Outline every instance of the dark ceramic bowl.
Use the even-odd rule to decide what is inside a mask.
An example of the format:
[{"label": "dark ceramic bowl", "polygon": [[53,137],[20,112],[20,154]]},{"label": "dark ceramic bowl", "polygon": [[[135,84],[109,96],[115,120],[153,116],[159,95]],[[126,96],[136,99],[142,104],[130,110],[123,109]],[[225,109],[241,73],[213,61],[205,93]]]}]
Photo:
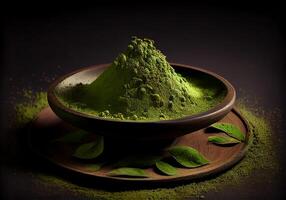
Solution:
[{"label": "dark ceramic bowl", "polygon": [[78,83],[89,83],[96,79],[109,65],[109,64],[98,65],[80,69],[59,78],[52,83],[48,91],[48,101],[50,106],[57,116],[72,125],[91,132],[115,139],[117,138],[124,139],[154,140],[173,139],[208,126],[223,118],[226,114],[230,112],[235,102],[236,94],[234,87],[226,80],[222,77],[212,72],[203,69],[185,65],[172,63],[172,66],[177,72],[188,75],[189,74],[203,78],[208,85],[216,84],[223,88],[226,92],[226,96],[219,104],[207,111],[198,114],[186,116],[182,118],[171,120],[147,121],[130,121],[110,119],[103,118],[72,110],[61,103],[55,94],[55,91],[60,88],[69,85],[74,85]]}]

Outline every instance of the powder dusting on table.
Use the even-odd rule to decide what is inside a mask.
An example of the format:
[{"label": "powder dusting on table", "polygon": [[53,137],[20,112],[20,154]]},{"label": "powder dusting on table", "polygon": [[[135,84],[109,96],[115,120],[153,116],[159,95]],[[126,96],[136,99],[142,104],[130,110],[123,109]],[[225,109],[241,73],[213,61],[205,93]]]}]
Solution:
[{"label": "powder dusting on table", "polygon": [[[243,103],[238,103],[237,108],[250,125],[251,138],[248,151],[244,159],[232,168],[224,173],[218,176],[208,180],[193,182],[176,186],[171,188],[161,188],[114,192],[102,189],[83,187],[59,177],[52,175],[48,175],[44,173],[37,173],[36,175],[39,179],[41,184],[46,187],[57,187],[66,191],[68,191],[75,195],[83,196],[90,199],[104,199],[108,200],[119,199],[155,199],[172,199],[197,198],[206,193],[212,191],[221,191],[225,185],[226,186],[241,184],[246,184],[247,177],[252,175],[255,171],[260,170],[275,172],[279,165],[276,154],[276,150],[273,144],[273,138],[271,137],[272,129],[268,119],[264,115],[255,113]],[[22,116],[17,118],[18,123],[22,124],[32,120],[47,102],[45,93],[38,93],[34,94],[30,92],[27,101],[16,106],[17,116]]]}]

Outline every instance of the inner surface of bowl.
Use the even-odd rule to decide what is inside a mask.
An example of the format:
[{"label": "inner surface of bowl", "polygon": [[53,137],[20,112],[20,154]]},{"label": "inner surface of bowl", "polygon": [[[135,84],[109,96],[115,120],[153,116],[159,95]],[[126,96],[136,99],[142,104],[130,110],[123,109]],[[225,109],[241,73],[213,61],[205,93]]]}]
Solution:
[{"label": "inner surface of bowl", "polygon": [[[227,94],[227,87],[222,81],[209,74],[189,68],[175,67],[176,73],[185,78],[190,89],[189,95],[191,102],[187,100],[177,102],[177,106],[171,101],[166,99],[163,106],[144,105],[146,112],[134,109],[133,113],[136,115],[136,118],[132,117],[135,115],[128,115],[124,113],[125,107],[122,113],[117,111],[111,116],[112,109],[105,107],[100,109],[96,109],[88,105],[83,98],[86,92],[84,89],[98,77],[107,67],[100,67],[97,69],[84,70],[74,74],[64,79],[57,84],[54,90],[55,95],[61,104],[76,112],[83,113],[92,117],[97,117],[107,119],[131,121],[135,120],[138,121],[148,121],[171,120],[177,119],[205,112],[216,106],[223,101]],[[141,104],[147,103],[138,98],[138,104],[143,103]],[[178,95],[174,98],[185,98]],[[96,99],[92,101],[96,104]],[[104,115],[107,111],[109,115]],[[172,104],[169,105],[170,101]]]},{"label": "inner surface of bowl", "polygon": [[236,97],[235,90],[231,84],[222,77],[214,73],[198,68],[190,66],[178,64],[171,64],[174,69],[183,76],[190,76],[192,81],[200,87],[213,88],[218,92],[213,95],[217,95],[221,97],[218,102],[209,109],[205,111],[190,115],[186,114],[179,118],[169,119],[147,120],[143,121],[137,120],[124,120],[104,118],[99,116],[77,110],[72,106],[68,106],[62,102],[60,98],[58,98],[57,93],[64,88],[74,86],[80,83],[84,84],[88,84],[95,80],[110,64],[104,64],[80,69],[71,73],[61,77],[52,83],[48,91],[48,101],[51,108],[60,118],[76,127],[108,137],[117,138],[153,140],[160,139],[173,139],[179,136],[204,128],[221,119],[232,109]]}]

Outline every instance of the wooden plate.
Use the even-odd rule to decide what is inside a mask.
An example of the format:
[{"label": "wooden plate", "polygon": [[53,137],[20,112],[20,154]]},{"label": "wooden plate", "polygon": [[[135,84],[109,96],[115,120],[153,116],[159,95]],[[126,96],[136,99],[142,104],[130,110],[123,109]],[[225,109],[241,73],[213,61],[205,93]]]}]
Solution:
[{"label": "wooden plate", "polygon": [[[107,175],[107,172],[111,170],[111,166],[107,165],[98,171],[94,172],[85,167],[95,161],[84,162],[84,161],[73,158],[72,155],[76,146],[69,144],[57,144],[52,141],[62,135],[74,130],[75,128],[64,122],[54,114],[52,110],[48,107],[41,111],[31,127],[30,136],[30,142],[32,149],[55,164],[69,170],[93,177],[96,179],[101,180],[115,182],[170,182],[183,180],[187,180],[209,176],[223,171],[229,168],[241,160],[245,154],[247,150],[250,134],[247,122],[242,117],[235,108],[219,122],[227,122],[236,125],[246,135],[246,139],[245,143],[241,143],[231,146],[218,146],[208,142],[207,140],[208,136],[215,135],[224,135],[224,133],[205,128],[183,136],[174,141],[172,145],[177,144],[190,146],[196,149],[208,159],[210,160],[210,164],[200,167],[191,169],[179,168],[177,176],[167,176],[158,174],[154,171],[154,167],[145,169],[150,177],[146,178],[120,177],[112,177]],[[96,134],[91,134],[93,138]],[[116,148],[113,152],[117,152]]]}]

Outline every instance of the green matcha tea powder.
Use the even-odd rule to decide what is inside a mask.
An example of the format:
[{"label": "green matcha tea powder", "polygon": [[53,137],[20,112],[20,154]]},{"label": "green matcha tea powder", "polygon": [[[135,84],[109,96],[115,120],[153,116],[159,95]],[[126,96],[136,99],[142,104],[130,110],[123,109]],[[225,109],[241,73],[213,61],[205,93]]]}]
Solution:
[{"label": "green matcha tea powder", "polygon": [[69,107],[102,117],[135,120],[151,120],[179,118],[188,115],[206,111],[219,102],[225,94],[223,90],[219,87],[200,87],[191,77],[185,77],[180,74],[175,72],[174,68],[167,62],[166,58],[160,51],[156,49],[152,40],[133,37],[125,52],[120,54],[113,62],[98,78],[88,85],[78,85],[72,89],[67,89],[65,93],[58,95]]}]

